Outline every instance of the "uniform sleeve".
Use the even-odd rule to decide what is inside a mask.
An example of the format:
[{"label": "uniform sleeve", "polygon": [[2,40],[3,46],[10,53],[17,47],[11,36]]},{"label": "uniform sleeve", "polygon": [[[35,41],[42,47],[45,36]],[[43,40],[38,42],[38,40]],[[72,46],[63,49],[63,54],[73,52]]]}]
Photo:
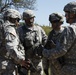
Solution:
[{"label": "uniform sleeve", "polygon": [[55,48],[49,49],[50,50],[44,49],[43,52],[43,56],[49,59],[57,59],[57,58],[62,56],[66,54],[68,49],[70,46],[68,43],[67,45],[68,41],[67,37],[68,33],[67,29],[66,29],[63,34],[65,34],[60,38],[60,42],[57,43]]},{"label": "uniform sleeve", "polygon": [[[25,56],[24,48],[22,47],[23,46],[19,44],[19,39],[17,35],[16,31],[14,27],[9,27],[5,28],[5,36],[6,44],[6,48],[8,52],[10,57],[14,59],[17,63],[20,63],[22,59],[23,61],[25,59],[24,55]],[[20,48],[21,48],[21,49],[20,50]]]},{"label": "uniform sleeve", "polygon": [[47,40],[47,36],[44,30],[41,28],[42,40],[42,44],[45,45]]}]

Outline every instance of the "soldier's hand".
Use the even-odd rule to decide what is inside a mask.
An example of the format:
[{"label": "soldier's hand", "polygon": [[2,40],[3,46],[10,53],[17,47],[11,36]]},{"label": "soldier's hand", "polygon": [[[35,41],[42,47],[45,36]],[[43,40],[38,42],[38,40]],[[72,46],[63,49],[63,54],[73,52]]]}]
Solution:
[{"label": "soldier's hand", "polygon": [[30,65],[29,66],[30,62],[29,60],[25,61],[27,60],[22,60],[21,65],[22,66],[26,68],[27,69],[29,69]]}]

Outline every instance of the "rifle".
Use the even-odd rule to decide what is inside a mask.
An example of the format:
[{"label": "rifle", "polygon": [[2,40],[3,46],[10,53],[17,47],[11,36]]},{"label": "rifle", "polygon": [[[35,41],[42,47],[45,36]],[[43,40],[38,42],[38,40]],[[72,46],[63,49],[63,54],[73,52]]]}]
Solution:
[{"label": "rifle", "polygon": [[35,48],[34,50],[34,54],[36,57],[41,59],[43,57],[42,52],[44,48],[43,45],[40,44],[40,45]]},{"label": "rifle", "polygon": [[36,57],[41,58],[43,57],[42,52],[44,48],[48,49],[55,48],[56,47],[55,43],[51,40],[48,40],[45,46],[44,46],[41,44],[34,49],[34,53],[33,53]]}]

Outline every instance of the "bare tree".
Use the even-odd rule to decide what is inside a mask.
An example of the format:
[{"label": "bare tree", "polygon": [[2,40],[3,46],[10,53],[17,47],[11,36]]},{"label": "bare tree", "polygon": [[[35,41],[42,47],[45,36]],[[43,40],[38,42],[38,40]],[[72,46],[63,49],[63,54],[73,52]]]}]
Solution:
[{"label": "bare tree", "polygon": [[14,6],[17,10],[19,8],[28,9],[26,8],[31,9],[35,9],[36,0],[0,0],[0,11],[1,13],[4,9],[9,8],[12,6]]},{"label": "bare tree", "polygon": [[34,9],[35,8],[34,5],[36,4],[36,0],[12,0],[14,4],[14,6],[18,7],[19,8],[25,8]]}]

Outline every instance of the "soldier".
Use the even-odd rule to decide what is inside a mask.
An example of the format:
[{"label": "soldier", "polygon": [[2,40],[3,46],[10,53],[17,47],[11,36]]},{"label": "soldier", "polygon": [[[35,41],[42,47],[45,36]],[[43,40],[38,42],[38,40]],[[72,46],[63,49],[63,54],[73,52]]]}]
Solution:
[{"label": "soldier", "polygon": [[[61,36],[64,29],[64,28],[61,26],[63,24],[64,20],[63,20],[63,15],[59,13],[53,13],[49,15],[49,20],[52,26],[52,31],[49,33],[47,42],[45,46],[46,49],[52,49],[55,48],[56,45],[58,45],[59,39]],[[56,68],[54,67],[54,65],[52,64],[51,63],[48,58],[45,58],[43,63],[44,65],[43,66],[45,73],[47,73],[46,75],[49,75],[49,72],[48,72],[49,66],[50,66],[51,72],[52,75],[58,75]],[[49,66],[48,65],[49,64]],[[44,56],[45,57],[45,56]],[[57,63],[57,62],[56,63]],[[48,73],[47,72],[48,72]]]},{"label": "soldier", "polygon": [[0,34],[2,31],[4,35],[3,36],[3,38],[1,38],[2,36],[0,36],[0,71],[0,75],[17,75],[17,68],[16,70],[17,66],[16,65],[18,64],[27,68],[28,66],[27,62],[28,64],[28,62],[25,61],[25,53],[24,48],[20,43],[19,37],[17,33],[16,28],[18,25],[19,21],[21,18],[20,14],[17,10],[13,9],[10,9],[6,10],[3,16],[4,16],[4,20],[3,29],[5,30],[0,31]]},{"label": "soldier", "polygon": [[64,29],[62,37],[61,36],[60,40],[61,38],[63,43],[62,44],[60,43],[59,47],[57,44],[57,47],[50,50],[49,51],[45,49],[43,53],[44,56],[49,58],[50,60],[59,58],[59,57],[63,56],[64,60],[63,63],[65,64],[61,67],[60,74],[61,75],[76,75],[76,60],[75,62],[76,58],[76,2],[74,1],[75,2],[71,2],[65,5],[64,10],[65,12],[66,22],[70,24],[69,26],[68,26]]},{"label": "soldier", "polygon": [[34,20],[35,16],[33,10],[29,10],[29,9],[23,12],[23,19],[25,22],[26,23],[17,30],[19,30],[21,42],[22,42],[26,52],[25,52],[26,54],[26,58],[30,59],[34,65],[36,69],[36,71],[34,71],[30,70],[30,74],[33,75],[42,75],[43,71],[42,70],[42,63],[41,56],[40,55],[42,50],[40,50],[42,45],[46,45],[45,44],[47,37],[44,31],[41,27],[34,24]]}]

